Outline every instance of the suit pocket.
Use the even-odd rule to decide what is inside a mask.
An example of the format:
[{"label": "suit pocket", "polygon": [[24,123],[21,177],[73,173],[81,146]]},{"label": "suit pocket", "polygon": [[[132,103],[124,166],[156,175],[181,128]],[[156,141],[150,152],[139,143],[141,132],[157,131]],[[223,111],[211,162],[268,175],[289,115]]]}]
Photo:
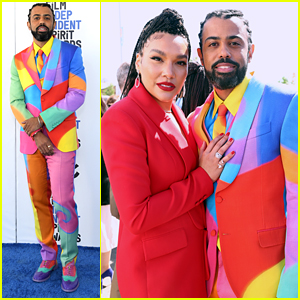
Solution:
[{"label": "suit pocket", "polygon": [[165,255],[186,247],[187,245],[187,239],[185,231],[181,228],[152,238],[143,240],[143,246],[145,258],[146,261]]},{"label": "suit pocket", "polygon": [[258,239],[260,246],[264,248],[283,244],[285,243],[286,230],[286,226],[284,224],[284,226],[273,228],[266,229],[257,231],[258,235]]},{"label": "suit pocket", "polygon": [[271,124],[269,121],[268,123],[262,124],[254,128],[251,128],[250,132],[249,130],[248,140],[268,133],[271,131]]}]

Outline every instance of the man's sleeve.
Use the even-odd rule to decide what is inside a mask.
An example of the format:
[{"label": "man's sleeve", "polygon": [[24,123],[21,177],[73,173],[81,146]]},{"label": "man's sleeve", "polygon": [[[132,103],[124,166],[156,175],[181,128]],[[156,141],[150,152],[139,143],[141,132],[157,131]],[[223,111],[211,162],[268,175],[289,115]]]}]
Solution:
[{"label": "man's sleeve", "polygon": [[11,75],[10,96],[10,105],[13,113],[15,117],[20,124],[22,126],[21,122],[32,117],[34,117],[33,116],[26,107],[25,100],[24,93],[19,77],[14,58],[11,65]]},{"label": "man's sleeve", "polygon": [[285,266],[282,272],[277,293],[277,298],[298,298],[298,96],[296,95],[292,100],[287,111],[283,124],[281,134],[281,155],[285,174],[286,194],[286,216],[287,220],[286,222],[287,228],[286,232],[285,255]]},{"label": "man's sleeve", "polygon": [[85,98],[86,88],[86,79],[84,71],[81,49],[77,48],[75,52],[70,65],[69,78],[69,82],[68,91],[63,99],[62,99],[57,102],[52,106],[44,111],[40,114],[49,132],[60,124],[69,116],[77,110],[83,103]]}]

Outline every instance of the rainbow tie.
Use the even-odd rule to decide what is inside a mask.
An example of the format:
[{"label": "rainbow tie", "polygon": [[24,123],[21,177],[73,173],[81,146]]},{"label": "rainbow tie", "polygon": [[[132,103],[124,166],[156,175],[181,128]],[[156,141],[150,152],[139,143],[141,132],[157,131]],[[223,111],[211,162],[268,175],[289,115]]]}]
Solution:
[{"label": "rainbow tie", "polygon": [[224,133],[225,133],[226,129],[226,113],[228,109],[227,108],[225,105],[226,104],[221,104],[218,109],[218,115],[216,120],[214,124],[213,131],[213,139],[219,135],[219,134]]},{"label": "rainbow tie", "polygon": [[43,50],[40,49],[38,52],[37,63],[37,69],[39,73],[40,74],[41,74],[43,67],[43,59],[42,54],[43,56]]}]

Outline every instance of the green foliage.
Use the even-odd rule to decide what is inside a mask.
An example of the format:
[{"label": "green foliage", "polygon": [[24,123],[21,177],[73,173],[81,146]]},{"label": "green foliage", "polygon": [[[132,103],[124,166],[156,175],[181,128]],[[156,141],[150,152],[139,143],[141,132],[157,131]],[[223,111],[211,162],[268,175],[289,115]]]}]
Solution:
[{"label": "green foliage", "polygon": [[288,85],[290,84],[295,85],[296,74],[294,73],[293,72],[292,80],[290,81],[285,77],[283,76],[281,80],[277,82]]},{"label": "green foliage", "polygon": [[279,83],[286,84],[288,85],[289,83],[287,78],[283,76],[281,80],[280,82],[279,80]]},{"label": "green foliage", "polygon": [[106,88],[101,90],[102,95],[105,95],[110,96],[115,94],[115,88],[113,84],[111,84]]}]

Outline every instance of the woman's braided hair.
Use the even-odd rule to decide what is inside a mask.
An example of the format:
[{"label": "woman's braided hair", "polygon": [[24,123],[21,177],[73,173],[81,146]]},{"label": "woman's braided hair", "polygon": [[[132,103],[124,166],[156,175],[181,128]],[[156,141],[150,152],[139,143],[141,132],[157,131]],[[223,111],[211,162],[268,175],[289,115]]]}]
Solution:
[{"label": "woman's braided hair", "polygon": [[151,35],[157,32],[167,33],[169,34],[182,36],[182,37],[186,38],[188,45],[188,58],[190,58],[191,52],[191,47],[190,43],[189,36],[184,26],[184,22],[182,17],[177,11],[168,8],[163,10],[161,14],[147,22],[142,31],[139,37],[134,50],[128,74],[121,97],[122,98],[127,96],[130,90],[134,86],[135,78],[137,77],[137,73],[135,65],[137,52],[142,55],[142,51],[146,42],[147,42]]}]

